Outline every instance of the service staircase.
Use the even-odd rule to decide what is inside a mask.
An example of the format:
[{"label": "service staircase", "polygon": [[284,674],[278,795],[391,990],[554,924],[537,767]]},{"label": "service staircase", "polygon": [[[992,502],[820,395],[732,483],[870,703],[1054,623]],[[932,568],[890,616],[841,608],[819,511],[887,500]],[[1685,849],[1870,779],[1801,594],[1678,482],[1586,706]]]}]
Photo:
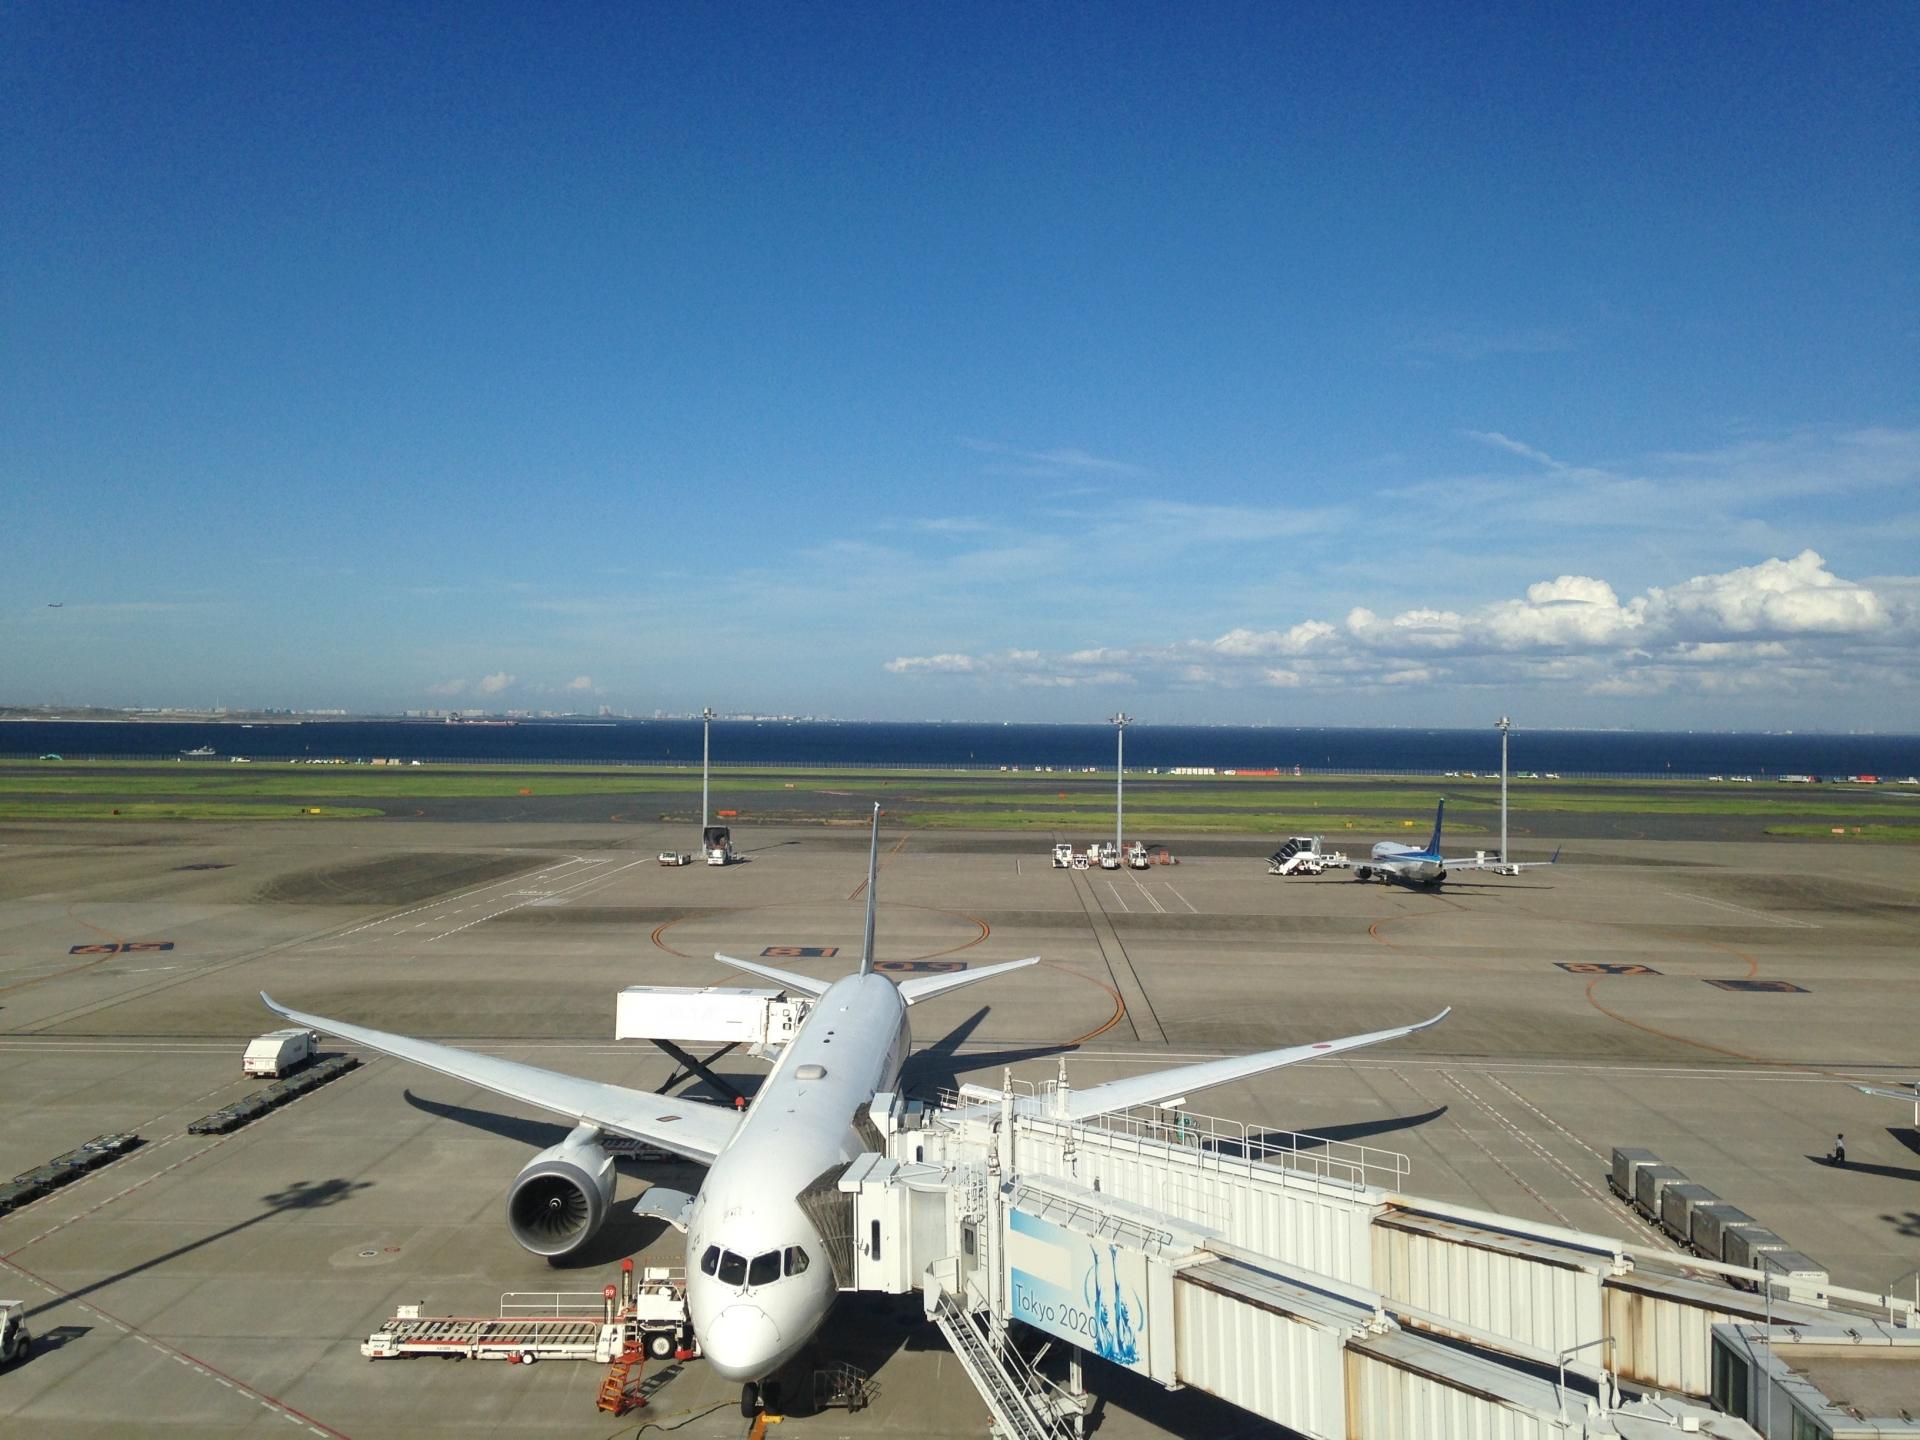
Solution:
[{"label": "service staircase", "polygon": [[637,1342],[624,1348],[610,1364],[598,1396],[597,1409],[618,1418],[646,1403],[639,1392],[634,1371],[644,1372],[644,1355]]},{"label": "service staircase", "polygon": [[1077,1432],[1073,1421],[1080,1408],[1036,1371],[1003,1336],[997,1343],[980,1329],[973,1315],[960,1305],[949,1291],[942,1287],[930,1313],[995,1419],[995,1434],[1005,1440],[1070,1440]]}]

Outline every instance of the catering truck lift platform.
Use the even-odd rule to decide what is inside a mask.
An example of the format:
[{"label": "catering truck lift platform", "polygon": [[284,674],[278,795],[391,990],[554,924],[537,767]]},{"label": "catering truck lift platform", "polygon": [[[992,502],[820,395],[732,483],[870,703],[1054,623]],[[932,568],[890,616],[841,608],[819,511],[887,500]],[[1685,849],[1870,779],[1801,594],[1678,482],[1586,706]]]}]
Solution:
[{"label": "catering truck lift platform", "polygon": [[655,1359],[690,1358],[697,1353],[686,1308],[684,1279],[675,1271],[649,1268],[635,1285],[631,1259],[623,1262],[621,1286],[606,1285],[601,1293],[509,1292],[501,1296],[497,1317],[423,1315],[421,1305],[404,1305],[359,1348],[368,1360],[428,1355],[529,1364],[542,1360],[574,1360],[605,1364],[636,1363],[642,1354]]}]

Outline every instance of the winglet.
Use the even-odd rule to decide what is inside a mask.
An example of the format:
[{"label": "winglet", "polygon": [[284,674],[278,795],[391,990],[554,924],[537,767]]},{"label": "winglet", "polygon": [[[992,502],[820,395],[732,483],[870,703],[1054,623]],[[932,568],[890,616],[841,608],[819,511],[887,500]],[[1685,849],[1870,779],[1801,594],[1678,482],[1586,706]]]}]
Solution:
[{"label": "winglet", "polygon": [[881,811],[880,803],[873,805],[869,874],[867,885],[864,938],[859,975],[873,974],[875,942],[877,874],[878,866],[878,823]]}]

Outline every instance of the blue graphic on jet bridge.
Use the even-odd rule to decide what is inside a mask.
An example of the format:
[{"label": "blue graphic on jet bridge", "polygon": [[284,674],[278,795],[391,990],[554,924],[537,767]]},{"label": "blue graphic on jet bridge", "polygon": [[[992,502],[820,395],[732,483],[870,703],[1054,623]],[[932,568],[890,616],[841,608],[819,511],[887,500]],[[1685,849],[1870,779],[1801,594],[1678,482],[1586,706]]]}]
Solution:
[{"label": "blue graphic on jet bridge", "polygon": [[1143,1374],[1147,1373],[1142,1345],[1146,1318],[1146,1257],[1105,1238],[1082,1235],[1017,1208],[1009,1213],[1008,1263],[1013,1318],[1098,1354],[1101,1358]]}]

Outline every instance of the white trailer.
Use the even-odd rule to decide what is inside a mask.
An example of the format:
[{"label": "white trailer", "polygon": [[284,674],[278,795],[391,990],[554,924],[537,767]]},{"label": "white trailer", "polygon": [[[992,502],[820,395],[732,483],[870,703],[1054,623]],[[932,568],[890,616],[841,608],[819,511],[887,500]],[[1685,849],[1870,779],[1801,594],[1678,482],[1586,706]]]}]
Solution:
[{"label": "white trailer", "polygon": [[318,1035],[314,1030],[295,1027],[276,1031],[258,1037],[250,1042],[243,1057],[242,1072],[248,1076],[279,1078],[311,1060],[317,1049]]}]

